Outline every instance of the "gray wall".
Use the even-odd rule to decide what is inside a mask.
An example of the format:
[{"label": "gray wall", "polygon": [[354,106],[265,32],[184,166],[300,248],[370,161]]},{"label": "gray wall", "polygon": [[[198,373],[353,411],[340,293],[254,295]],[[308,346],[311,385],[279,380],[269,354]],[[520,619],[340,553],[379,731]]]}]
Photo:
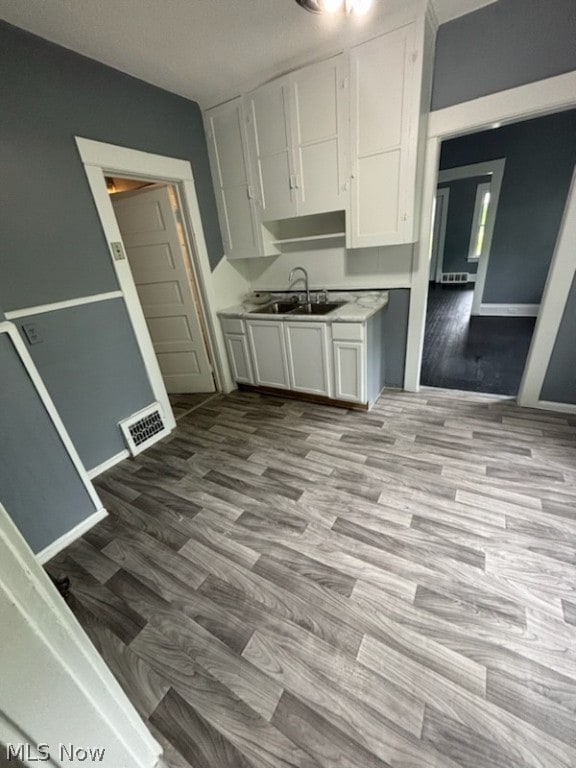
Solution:
[{"label": "gray wall", "polygon": [[432,109],[436,110],[489,94],[568,72],[576,69],[576,3],[572,0],[499,0],[493,4],[440,26],[437,37],[432,102]]},{"label": "gray wall", "polygon": [[[188,160],[192,166],[211,265],[215,265],[223,255],[201,115],[198,105],[0,22],[0,167],[3,194],[0,209],[0,305],[6,312],[114,290],[118,287],[109,253],[74,140],[75,135]],[[41,314],[34,318],[45,341],[29,348],[85,464],[90,468],[117,453],[123,447],[116,423],[154,400],[126,312],[118,301]],[[35,462],[46,462],[54,489],[63,489],[61,509],[42,519],[35,545],[42,546],[74,526],[85,511],[81,505],[66,502],[67,468],[50,459],[50,437],[41,419],[31,434],[18,427],[18,415],[28,427],[25,393],[1,378],[0,395],[8,421],[2,428],[2,439],[13,441],[14,455],[27,456],[32,441],[40,446]],[[48,491],[23,467],[21,472],[8,475],[11,503],[20,483],[23,502],[32,510],[42,508]],[[0,478],[0,498],[6,495],[6,475]]]},{"label": "gray wall", "polygon": [[33,322],[41,338],[42,342],[28,347],[29,351],[49,392],[84,464],[89,469],[94,468],[125,448],[120,432],[115,426],[119,420],[143,408],[155,400],[128,319],[123,299],[116,299],[23,318],[17,321],[17,327]]},{"label": "gray wall", "polygon": [[2,438],[2,449],[0,453],[0,499],[33,550],[38,552],[94,512],[94,506],[71,461],[8,335],[0,333],[0,369],[2,373],[2,385],[0,389],[0,434]]},{"label": "gray wall", "polygon": [[0,100],[3,115],[0,124],[1,167],[4,193],[0,231],[0,299],[5,311],[114,290],[117,286],[112,264],[74,140],[75,135],[191,161],[211,264],[216,265],[223,253],[218,224],[201,115],[198,105],[0,22]]},{"label": "gray wall", "polygon": [[478,184],[484,181],[488,181],[490,177],[473,177],[446,183],[442,182],[438,184],[438,188],[450,188],[448,207],[443,265],[443,272],[467,272],[475,275],[477,269],[477,263],[468,261],[470,242],[477,188]]},{"label": "gray wall", "polygon": [[404,369],[405,363],[410,293],[409,289],[390,289],[389,294],[389,301],[386,312],[384,312],[382,327],[382,337],[384,342],[385,360],[385,386],[402,388],[404,384]]},{"label": "gray wall", "polygon": [[539,304],[557,237],[576,159],[576,110],[569,111],[451,140],[442,144],[440,170],[506,157],[506,164],[493,238],[483,303],[518,303]]},{"label": "gray wall", "polygon": [[540,397],[544,400],[563,403],[576,404],[576,348],[575,344],[576,334],[576,277],[575,275],[571,288],[552,354]]}]

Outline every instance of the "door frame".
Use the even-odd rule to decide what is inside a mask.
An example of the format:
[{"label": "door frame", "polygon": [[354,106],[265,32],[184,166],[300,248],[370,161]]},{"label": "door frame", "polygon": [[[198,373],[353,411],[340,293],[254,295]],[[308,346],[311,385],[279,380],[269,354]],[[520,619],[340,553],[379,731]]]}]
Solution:
[{"label": "door frame", "polygon": [[[108,742],[112,743],[115,754],[127,768],[163,768],[162,750],[120,685],[62,598],[3,506],[0,503],[0,608],[9,606],[2,617],[7,634],[10,620],[15,617],[22,628],[18,638],[21,652],[8,648],[8,657],[22,678],[32,682],[39,669],[45,667],[48,680],[61,679],[67,695],[73,694],[73,701],[68,701],[67,696],[56,696],[50,706],[30,707],[29,695],[33,693],[32,685],[8,686],[0,704],[0,740],[3,744],[29,742],[34,746],[40,738],[52,747],[53,759],[43,764],[55,767],[64,765],[57,757],[57,743],[86,733],[85,718],[91,719],[89,731],[92,738],[97,735],[99,741],[80,742],[108,748]],[[36,756],[24,761],[27,766],[41,757]],[[34,669],[30,671],[30,654],[34,654]],[[29,666],[18,663],[25,656]],[[13,340],[19,335],[15,330]],[[57,420],[57,413],[50,416]]]},{"label": "door frame", "polygon": [[[561,111],[576,108],[576,70],[568,73],[490,95],[430,113],[429,118],[423,186],[422,210],[419,240],[414,249],[414,264],[412,277],[405,368],[405,390],[418,392],[420,388],[420,375],[424,338],[427,301],[433,200],[437,184],[441,142],[447,139]],[[565,215],[559,235],[556,254],[551,264],[538,318],[518,396],[518,402],[523,406],[541,407],[539,381],[543,380],[550,357],[548,353],[545,334],[552,332],[555,341],[558,324],[552,328],[542,321],[544,317],[550,317],[551,305],[556,304],[557,311],[563,312],[567,297],[565,286],[567,269],[563,268],[566,261],[570,238],[564,234],[569,228],[569,217]],[[576,185],[573,186],[565,207],[567,212],[576,199]]]},{"label": "door frame", "polygon": [[[215,331],[217,320],[211,277],[211,272],[191,164],[187,161],[110,144],[76,136],[75,140],[108,245],[111,258],[128,313],[156,400],[160,403],[164,412],[166,427],[170,430],[175,429],[176,423],[129,264],[122,238],[106,186],[105,176],[143,179],[155,182],[172,184],[178,195],[191,266],[197,285],[200,302],[199,313],[207,331],[208,354],[213,367],[217,392],[221,392],[225,381],[222,363],[224,352]],[[122,243],[122,254],[115,255],[112,243]]]},{"label": "door frame", "polygon": [[478,262],[471,312],[472,315],[480,315],[492,243],[494,229],[499,202],[506,161],[505,158],[498,159],[438,171],[438,183],[446,183],[467,178],[481,176],[491,176],[491,198],[488,212],[483,252]]},{"label": "door frame", "polygon": [[[435,219],[438,213],[438,205],[437,201],[439,197],[443,199],[441,211],[441,219],[439,225],[438,245],[436,255],[436,260],[434,274],[434,283],[440,283],[444,258],[445,241],[446,237],[448,209],[450,198],[450,187],[436,189],[433,206],[432,222],[433,228],[435,224]],[[432,248],[434,241],[434,233],[432,230],[430,241],[430,247]],[[431,282],[431,275],[429,275],[429,282]]]}]

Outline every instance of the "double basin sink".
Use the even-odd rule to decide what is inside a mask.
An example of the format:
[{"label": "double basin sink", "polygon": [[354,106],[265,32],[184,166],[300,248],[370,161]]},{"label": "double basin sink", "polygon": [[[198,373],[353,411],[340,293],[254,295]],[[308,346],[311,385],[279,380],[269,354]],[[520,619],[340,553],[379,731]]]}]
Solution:
[{"label": "double basin sink", "polygon": [[251,314],[306,315],[318,316],[319,315],[325,315],[343,306],[347,302],[301,303],[297,303],[293,301],[275,301],[250,311]]}]

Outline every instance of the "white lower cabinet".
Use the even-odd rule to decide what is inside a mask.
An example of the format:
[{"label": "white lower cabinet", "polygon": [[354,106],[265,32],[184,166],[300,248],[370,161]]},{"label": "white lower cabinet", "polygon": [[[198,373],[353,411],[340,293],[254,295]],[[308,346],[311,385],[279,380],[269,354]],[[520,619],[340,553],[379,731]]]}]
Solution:
[{"label": "white lower cabinet", "polygon": [[367,401],[366,382],[366,370],[367,366],[366,351],[366,332],[365,325],[360,323],[334,323],[332,327],[332,344],[334,379],[334,398],[341,400],[363,403]]},{"label": "white lower cabinet", "polygon": [[364,404],[368,403],[367,382],[366,326],[360,323],[329,323],[314,321],[264,320],[247,320],[223,317],[222,323],[232,376],[239,383],[279,388],[301,393],[322,396],[352,403]]},{"label": "white lower cabinet", "polygon": [[284,322],[290,382],[290,389],[295,391],[331,397],[332,383],[331,369],[328,342],[328,327],[326,323],[320,322],[313,323],[303,322]]},{"label": "white lower cabinet", "polygon": [[366,402],[365,387],[365,375],[364,344],[360,342],[334,341],[333,346],[334,368],[334,395],[336,399],[354,402]]},{"label": "white lower cabinet", "polygon": [[251,361],[251,357],[246,335],[241,333],[229,333],[225,335],[226,345],[232,376],[236,382],[254,384],[254,378]]},{"label": "white lower cabinet", "polygon": [[254,383],[261,386],[276,387],[290,389],[284,332],[284,325],[283,321],[248,320],[246,323],[248,339],[253,363]]}]

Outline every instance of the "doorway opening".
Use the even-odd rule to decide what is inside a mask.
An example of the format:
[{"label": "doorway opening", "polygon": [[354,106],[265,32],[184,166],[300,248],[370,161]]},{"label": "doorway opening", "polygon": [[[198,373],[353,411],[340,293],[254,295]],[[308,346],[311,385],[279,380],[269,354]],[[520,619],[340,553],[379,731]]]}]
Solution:
[{"label": "doorway opening", "polygon": [[421,377],[422,385],[516,397],[519,391],[560,226],[576,157],[572,136],[576,121],[576,111],[567,111],[444,140],[441,146],[430,250],[430,265]]},{"label": "doorway opening", "polygon": [[193,262],[177,191],[173,184],[132,177],[106,176],[106,186],[122,238],[124,249],[159,367],[175,418],[185,415],[213,395],[216,389],[207,331],[201,299],[193,268]]}]

